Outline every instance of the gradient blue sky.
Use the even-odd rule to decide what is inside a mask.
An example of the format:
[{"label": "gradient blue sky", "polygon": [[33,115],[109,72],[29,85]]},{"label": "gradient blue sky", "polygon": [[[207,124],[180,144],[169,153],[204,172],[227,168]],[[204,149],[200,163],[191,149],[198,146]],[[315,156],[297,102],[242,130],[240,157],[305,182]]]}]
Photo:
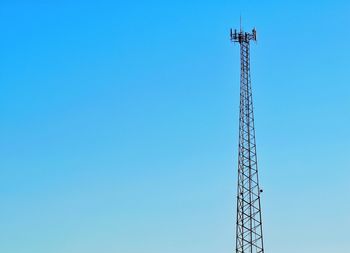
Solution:
[{"label": "gradient blue sky", "polygon": [[243,15],[243,27],[249,30],[256,25],[259,43],[252,45],[252,74],[261,183],[264,190],[262,199],[266,253],[349,252],[350,200],[349,114],[350,106],[350,3],[346,1],[151,1],[61,1],[57,3],[42,1],[4,1],[0,3],[0,238],[0,253],[205,253],[234,252],[234,239],[239,89],[239,47],[229,42],[229,28],[239,26],[239,15]]}]

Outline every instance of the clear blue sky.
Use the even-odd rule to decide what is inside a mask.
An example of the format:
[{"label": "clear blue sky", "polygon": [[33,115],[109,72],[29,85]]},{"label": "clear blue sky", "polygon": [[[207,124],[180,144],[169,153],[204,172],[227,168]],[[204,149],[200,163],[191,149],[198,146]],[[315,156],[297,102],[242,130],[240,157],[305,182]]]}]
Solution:
[{"label": "clear blue sky", "polygon": [[252,45],[252,74],[255,108],[260,176],[264,193],[262,198],[266,253],[349,252],[350,200],[350,139],[349,135],[350,87],[350,3],[346,1],[147,1],[62,1],[50,4],[45,1],[4,1],[0,6],[0,252],[11,253],[215,253],[234,252],[239,88],[239,47],[229,42],[229,28],[239,26],[239,15],[243,15],[243,27],[249,30],[255,25],[258,32],[258,43]]}]

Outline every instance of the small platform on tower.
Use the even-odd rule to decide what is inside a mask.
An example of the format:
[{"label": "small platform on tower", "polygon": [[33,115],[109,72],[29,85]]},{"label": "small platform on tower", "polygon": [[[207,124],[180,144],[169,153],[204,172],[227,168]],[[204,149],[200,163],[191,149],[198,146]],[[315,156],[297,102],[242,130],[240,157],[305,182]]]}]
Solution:
[{"label": "small platform on tower", "polygon": [[250,40],[256,41],[257,40],[257,36],[256,29],[254,28],[251,33],[245,32],[242,30],[241,29],[238,33],[236,29],[235,30],[231,29],[230,32],[231,41],[233,42],[237,42],[241,44],[241,43],[246,42],[244,43],[249,43]]}]

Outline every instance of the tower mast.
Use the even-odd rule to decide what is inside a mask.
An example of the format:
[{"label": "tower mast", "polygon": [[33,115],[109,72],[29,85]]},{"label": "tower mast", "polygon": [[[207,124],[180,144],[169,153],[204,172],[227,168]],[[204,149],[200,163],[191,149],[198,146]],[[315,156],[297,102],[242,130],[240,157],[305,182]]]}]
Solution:
[{"label": "tower mast", "polygon": [[236,253],[264,253],[260,195],[262,191],[259,187],[256,147],[252,93],[250,74],[250,41],[256,41],[256,31],[254,28],[251,33],[244,32],[241,28],[239,32],[231,30],[231,41],[240,43],[240,66],[241,70],[240,77],[240,104],[239,123],[238,178],[237,203],[236,238]]}]

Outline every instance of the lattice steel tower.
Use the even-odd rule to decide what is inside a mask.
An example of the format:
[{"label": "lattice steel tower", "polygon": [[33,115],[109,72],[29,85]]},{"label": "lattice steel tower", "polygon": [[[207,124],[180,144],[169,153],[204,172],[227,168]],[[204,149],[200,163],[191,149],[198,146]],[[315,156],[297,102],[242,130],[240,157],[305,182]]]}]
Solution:
[{"label": "lattice steel tower", "polygon": [[239,32],[231,30],[231,41],[240,43],[240,65],[241,69],[240,80],[240,105],[239,128],[239,146],[238,169],[237,215],[236,228],[236,253],[264,253],[261,210],[260,199],[260,194],[262,191],[259,187],[257,161],[255,133],[253,109],[253,104],[251,83],[250,74],[250,41],[256,41],[256,31],[254,28],[251,33],[243,32],[241,28]]}]

